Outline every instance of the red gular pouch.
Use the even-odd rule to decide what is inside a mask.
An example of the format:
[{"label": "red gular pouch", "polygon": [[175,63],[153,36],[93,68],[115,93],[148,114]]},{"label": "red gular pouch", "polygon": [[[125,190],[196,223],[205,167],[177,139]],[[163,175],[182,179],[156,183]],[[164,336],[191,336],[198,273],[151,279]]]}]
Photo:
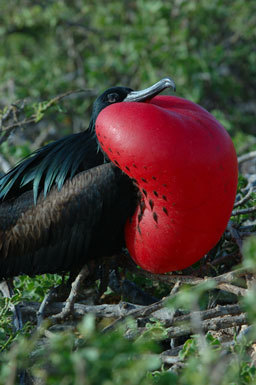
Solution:
[{"label": "red gular pouch", "polygon": [[144,269],[154,273],[163,273],[186,268],[200,259],[218,242],[226,227],[233,207],[236,193],[238,173],[237,158],[233,144],[226,130],[213,116],[200,106],[185,99],[173,96],[156,96],[148,102],[132,102],[112,104],[100,112],[96,122],[96,134],[99,135],[102,148],[110,160],[131,178],[135,179],[142,196],[143,204],[138,206],[131,220],[127,220],[125,231],[126,245],[134,261]]}]

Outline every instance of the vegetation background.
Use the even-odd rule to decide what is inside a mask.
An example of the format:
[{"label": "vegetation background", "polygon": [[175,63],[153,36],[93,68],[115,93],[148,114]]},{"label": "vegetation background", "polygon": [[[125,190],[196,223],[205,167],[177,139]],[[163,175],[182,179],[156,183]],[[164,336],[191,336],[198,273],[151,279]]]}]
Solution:
[{"label": "vegetation background", "polygon": [[[87,127],[92,103],[96,95],[110,86],[122,85],[137,89],[146,87],[168,75],[176,81],[178,95],[199,103],[219,119],[233,138],[238,155],[255,148],[256,88],[256,0],[189,0],[103,0],[94,1],[90,0],[41,0],[0,0],[0,97],[1,123],[10,106],[17,107],[18,118],[2,127],[0,151],[0,169],[4,172],[21,158],[45,143],[69,133],[81,131]],[[138,341],[133,345],[123,337],[123,329],[106,337],[100,334],[92,318],[87,318],[77,331],[79,338],[72,333],[54,334],[50,339],[47,353],[54,367],[46,373],[41,367],[48,362],[41,350],[34,359],[35,372],[48,384],[147,384],[154,383],[208,384],[216,363],[216,352],[208,351],[203,360],[197,347],[193,347],[196,357],[179,376],[161,367],[155,357],[145,358],[146,353],[154,351],[148,340]],[[3,353],[1,360],[0,383],[15,384],[15,378],[10,375],[20,366],[31,365],[26,357],[30,355],[37,340],[35,336],[23,339],[12,334],[7,303],[3,299],[0,335]],[[38,301],[52,284],[58,282],[58,277],[43,276],[30,280],[24,277],[17,282],[17,300],[22,298]],[[243,356],[228,367],[223,384],[256,383],[254,371]],[[85,88],[86,92],[75,93],[60,101],[50,103],[58,94]],[[128,358],[143,352],[144,359],[138,360]],[[13,340],[18,341],[13,349]],[[23,332],[29,334],[29,327]]]}]

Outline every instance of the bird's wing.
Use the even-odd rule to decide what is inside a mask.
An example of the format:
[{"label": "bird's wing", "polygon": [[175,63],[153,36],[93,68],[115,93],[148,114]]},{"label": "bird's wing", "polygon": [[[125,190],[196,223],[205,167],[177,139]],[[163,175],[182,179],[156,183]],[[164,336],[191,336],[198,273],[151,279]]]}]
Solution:
[{"label": "bird's wing", "polygon": [[34,200],[35,203],[41,190],[44,192],[44,197],[48,194],[50,190],[55,184],[61,189],[67,178],[71,178],[79,172],[89,169],[103,163],[104,159],[103,155],[99,150],[98,144],[96,138],[95,133],[90,130],[81,133],[69,135],[57,141],[51,143],[39,149],[23,160],[6,174],[0,177],[0,202],[12,197],[16,197],[23,192],[33,188]]},{"label": "bird's wing", "polygon": [[0,206],[0,277],[4,278],[21,274],[35,274],[63,272],[78,268],[85,263],[88,257],[94,258],[103,255],[107,255],[115,252],[115,248],[121,248],[123,240],[123,228],[126,220],[134,208],[134,198],[133,185],[127,176],[111,164],[107,163],[81,173],[65,183],[61,191],[54,187],[45,199],[41,193],[35,206],[33,202],[33,191],[26,192],[17,198],[4,201]]}]

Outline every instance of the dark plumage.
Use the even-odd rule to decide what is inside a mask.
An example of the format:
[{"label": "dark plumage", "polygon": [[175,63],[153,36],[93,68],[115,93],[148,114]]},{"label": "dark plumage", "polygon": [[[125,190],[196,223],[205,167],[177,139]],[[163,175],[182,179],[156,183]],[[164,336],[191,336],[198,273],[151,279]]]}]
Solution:
[{"label": "dark plumage", "polygon": [[137,204],[137,189],[130,178],[113,164],[109,163],[99,146],[95,132],[95,124],[97,117],[101,110],[113,103],[145,100],[152,97],[167,87],[173,84],[169,79],[164,79],[146,90],[135,92],[125,87],[114,87],[107,90],[94,101],[92,114],[88,130],[82,133],[70,135],[41,148],[22,161],[5,175],[0,178],[0,278],[6,278],[21,274],[61,273],[67,271],[74,271],[81,267],[88,259],[111,255],[121,250],[124,245],[124,226],[126,221],[133,213]]},{"label": "dark plumage", "polygon": [[114,87],[107,90],[97,98],[93,105],[92,114],[88,130],[81,133],[70,135],[49,144],[37,150],[11,170],[4,176],[0,178],[0,201],[13,197],[17,197],[21,192],[27,191],[33,188],[34,200],[36,202],[39,193],[43,188],[45,197],[53,185],[57,184],[59,191],[67,179],[72,178],[78,173],[104,163],[104,156],[99,147],[95,133],[95,122],[100,111],[112,103],[121,102],[132,90],[126,87]]},{"label": "dark plumage", "polygon": [[114,165],[106,162],[98,144],[94,129],[96,119],[100,111],[111,103],[120,102],[133,90],[125,87],[112,87],[99,96],[94,103],[92,114],[88,130],[82,133],[70,135],[47,145],[36,151],[3,176],[0,179],[0,277],[5,278],[21,274],[33,274],[53,273],[76,270],[86,262],[87,257],[94,258],[111,255],[121,249],[124,244],[123,228],[126,220],[132,213],[135,207],[135,188],[127,176]]},{"label": "dark plumage", "polygon": [[124,244],[123,229],[126,219],[134,211],[136,199],[133,186],[129,178],[116,167],[110,163],[106,163],[85,172],[80,173],[65,183],[60,193],[55,186],[45,198],[40,194],[36,206],[33,204],[33,191],[28,191],[22,194],[17,198],[13,198],[2,203],[0,207],[0,253],[1,257],[0,270],[0,277],[9,277],[20,274],[26,274],[59,273],[63,271],[71,271],[80,267],[85,263],[86,257],[95,258],[102,256],[107,256],[119,251]]}]

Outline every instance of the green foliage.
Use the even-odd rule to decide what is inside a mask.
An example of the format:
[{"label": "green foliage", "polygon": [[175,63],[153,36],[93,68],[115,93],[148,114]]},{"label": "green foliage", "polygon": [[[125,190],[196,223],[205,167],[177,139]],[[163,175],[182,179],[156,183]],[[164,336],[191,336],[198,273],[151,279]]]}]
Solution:
[{"label": "green foliage", "polygon": [[31,151],[30,152],[30,147],[27,143],[22,145],[16,146],[13,145],[8,142],[5,142],[0,145],[0,153],[4,155],[6,158],[13,159],[14,164],[15,163],[19,160],[29,155]]},{"label": "green foliage", "polygon": [[36,301],[41,302],[44,297],[46,292],[52,287],[57,286],[61,284],[61,277],[56,274],[45,274],[43,275],[39,275],[32,278],[24,275],[17,277],[15,281],[15,290],[22,294],[22,300],[32,301]]},{"label": "green foliage", "polygon": [[[147,86],[165,76],[171,76],[177,82],[177,95],[193,100],[212,112],[233,137],[236,148],[239,152],[246,141],[251,149],[255,147],[255,139],[247,134],[255,134],[255,114],[256,64],[255,41],[256,21],[255,17],[256,5],[255,0],[224,2],[220,0],[173,0],[169,1],[159,0],[98,1],[64,0],[55,1],[3,0],[1,4],[0,23],[0,120],[8,110],[6,106],[20,99],[27,99],[22,113],[25,119],[32,119],[37,125],[17,132],[22,138],[18,144],[13,139],[0,145],[0,153],[13,164],[31,152],[31,140],[37,137],[40,124],[51,127],[55,136],[80,131],[88,124],[90,107],[95,93],[114,85],[124,85],[137,89]],[[46,385],[89,384],[111,384],[208,385],[210,380],[212,384],[228,385],[256,383],[255,367],[251,365],[246,349],[256,337],[254,330],[244,343],[235,340],[232,348],[223,354],[220,349],[220,341],[209,333],[203,340],[194,335],[186,341],[180,355],[183,365],[178,376],[161,366],[158,354],[161,342],[168,339],[168,331],[159,321],[151,320],[147,323],[143,334],[138,337],[135,331],[133,341],[125,337],[125,326],[108,334],[101,334],[93,317],[86,317],[75,332],[68,330],[58,333],[44,329],[31,334],[31,325],[26,325],[23,331],[17,334],[12,329],[10,303],[15,304],[21,300],[41,301],[46,291],[61,282],[61,277],[47,274],[32,279],[23,275],[16,280],[16,294],[12,300],[0,298],[0,384],[14,384],[14,375],[19,368],[27,368]],[[208,292],[213,289],[214,283],[210,281],[193,289],[186,287],[169,304],[171,309],[195,310],[204,309],[208,301]],[[254,237],[245,242],[243,266],[255,271],[256,244]],[[151,279],[135,278],[136,283],[160,298],[169,293],[168,285],[152,284]],[[78,88],[95,90],[89,95],[71,98],[67,102],[55,103],[52,97],[63,92]],[[255,301],[255,290],[251,289],[241,302],[253,326],[256,320]],[[240,177],[238,189],[242,196],[246,181]],[[250,207],[256,204],[256,195],[242,207]],[[234,221],[246,220],[250,215],[235,216]],[[133,331],[133,324],[126,326]]]},{"label": "green foliage", "polygon": [[22,335],[30,336],[31,330],[31,326],[28,322],[21,331],[17,332],[14,331],[12,319],[13,315],[10,309],[15,305],[17,305],[21,300],[21,295],[18,291],[12,298],[6,298],[0,297],[0,353],[9,350],[12,344]]},{"label": "green foliage", "polygon": [[135,385],[152,384],[163,385],[167,384],[174,385],[208,385],[210,377],[213,384],[225,385],[242,384],[254,384],[256,380],[256,369],[251,364],[246,348],[250,343],[238,344],[234,341],[233,347],[222,353],[220,342],[208,332],[203,346],[196,335],[186,342],[179,356],[186,365],[178,376],[174,373],[160,370],[161,366],[159,358],[156,354],[159,349],[149,335],[138,338],[135,343],[124,337],[126,327],[133,328],[131,323],[107,334],[103,334],[96,330],[95,318],[91,315],[84,318],[83,322],[79,325],[76,333],[68,331],[57,333],[47,332],[47,339],[42,339],[44,328],[29,338],[20,336],[10,351],[1,354],[0,384],[4,384],[12,378],[14,372],[21,368],[25,368],[35,377],[41,379],[43,384],[65,384],[69,385],[85,383],[89,385],[104,384],[120,384]]},{"label": "green foliage", "polygon": [[[60,333],[50,333],[47,341],[42,344],[39,343],[39,339],[43,332],[38,333],[28,340],[25,337],[20,339],[15,347],[2,357],[2,362],[6,364],[9,363],[8,366],[2,366],[0,381],[1,385],[5,379],[10,378],[13,367],[12,363],[16,363],[17,367],[30,368],[34,376],[42,378],[46,384],[81,384],[85,383],[89,385],[108,384],[130,384],[134,385],[141,384],[151,384],[154,378],[149,379],[147,375],[148,371],[153,371],[160,367],[160,359],[151,353],[156,351],[156,345],[148,339],[144,338],[137,341],[136,344],[132,344],[128,339],[123,336],[125,329],[123,327],[113,332],[105,334],[101,334],[96,330],[94,316],[87,316],[79,326],[77,332],[77,336],[73,333],[66,332]],[[163,384],[164,373],[158,377],[154,383]],[[34,358],[28,359],[32,353]]]},{"label": "green foliage", "polygon": [[243,262],[243,266],[251,271],[255,271],[256,269],[256,237],[254,236],[251,237],[245,240],[243,247],[244,258]]},{"label": "green foliage", "polygon": [[173,310],[181,307],[188,311],[193,310],[197,310],[200,308],[204,308],[208,301],[207,293],[209,289],[210,290],[215,288],[216,284],[213,280],[208,280],[200,284],[191,290],[191,286],[185,285],[182,287],[177,296],[170,299],[167,304]]},{"label": "green foliage", "polygon": [[[256,267],[256,237],[250,237],[244,242],[243,249],[244,258],[243,263],[243,267],[255,273]],[[256,314],[255,301],[256,289],[255,284],[248,292],[246,296],[243,298],[242,303],[245,308],[246,312],[247,313],[249,318],[254,325],[256,325]],[[256,332],[254,332],[255,337],[256,336]]]},{"label": "green foliage", "polygon": [[[11,2],[3,1],[1,5],[0,26],[0,68],[2,103],[6,105],[16,99],[31,97],[46,100],[52,96],[72,88],[97,88],[97,93],[110,86],[121,84],[137,88],[149,85],[167,75],[172,76],[177,83],[178,94],[199,103],[208,109],[233,133],[242,129],[251,133],[255,132],[255,91],[256,87],[255,18],[256,4],[254,0],[225,2],[218,0],[210,1],[193,1],[175,0],[169,1],[141,0],[121,2],[117,0],[107,1],[80,1],[34,2],[30,0],[15,0]],[[84,118],[84,112],[88,106],[88,100],[78,104],[75,113]]]},{"label": "green foliage", "polygon": [[[32,334],[28,334],[29,326],[17,335],[13,335],[10,325],[10,313],[7,306],[9,300],[1,299],[1,306],[0,343],[2,340],[2,352],[0,356],[0,384],[8,384],[19,369],[26,370],[36,378],[40,378],[45,385],[65,384],[69,385],[84,383],[89,385],[100,384],[118,384],[136,385],[140,384],[175,385],[208,385],[210,377],[213,384],[225,385],[242,384],[254,384],[256,380],[256,369],[251,364],[251,358],[248,353],[248,349],[256,338],[256,329],[253,327],[249,334],[242,339],[234,339],[233,344],[225,351],[217,337],[208,332],[205,336],[198,334],[192,335],[184,344],[179,354],[179,358],[184,366],[177,374],[165,370],[158,355],[161,351],[160,346],[161,341],[168,340],[168,329],[161,322],[151,319],[142,334],[138,333],[136,322],[130,320],[113,331],[103,334],[92,315],[86,316],[76,329],[65,328],[63,332],[57,332],[53,329],[47,330],[47,324]],[[186,286],[176,295],[174,300],[170,302],[171,307],[196,310],[202,305],[202,300],[209,290],[213,290],[214,286],[210,280],[207,284],[203,284],[189,290]],[[255,305],[255,293],[253,289],[243,298],[242,303],[248,314],[250,320],[253,326],[256,320]],[[245,249],[246,258],[250,258],[256,250],[253,240]],[[45,287],[53,283],[49,281],[50,276],[36,277]],[[24,277],[20,284],[24,287],[27,283],[28,278]],[[12,301],[16,304],[21,298],[19,293]]]}]

